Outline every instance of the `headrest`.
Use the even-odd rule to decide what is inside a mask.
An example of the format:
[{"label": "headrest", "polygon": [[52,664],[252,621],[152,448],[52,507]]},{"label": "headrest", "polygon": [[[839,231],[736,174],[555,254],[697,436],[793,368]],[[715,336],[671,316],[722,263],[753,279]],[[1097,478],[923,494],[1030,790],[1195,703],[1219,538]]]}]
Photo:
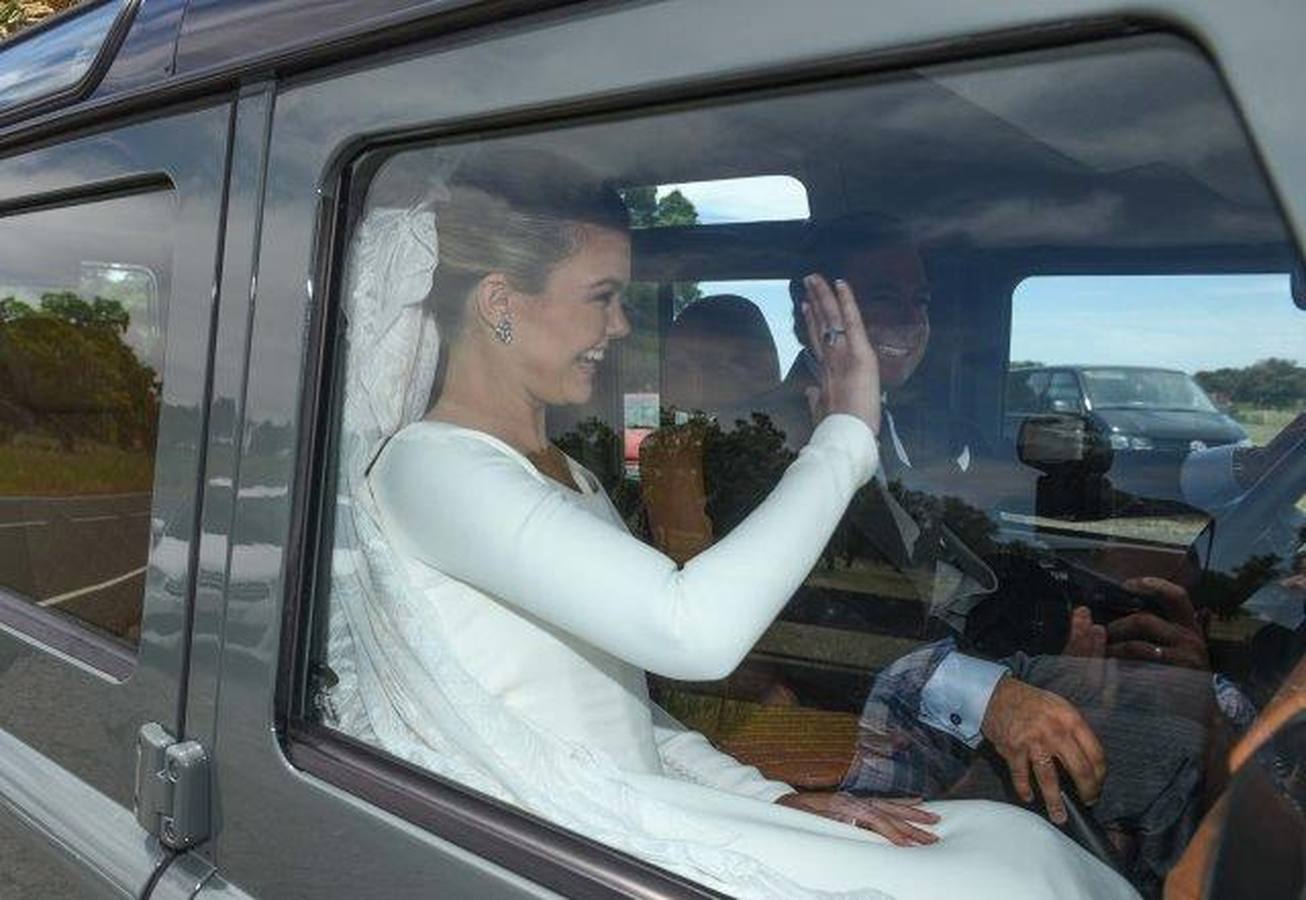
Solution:
[{"label": "headrest", "polygon": [[700,411],[713,414],[735,407],[748,398],[778,386],[780,379],[778,354],[766,320],[756,304],[738,295],[720,294],[701,299],[684,309],[673,323],[665,339],[663,405],[686,411]]}]

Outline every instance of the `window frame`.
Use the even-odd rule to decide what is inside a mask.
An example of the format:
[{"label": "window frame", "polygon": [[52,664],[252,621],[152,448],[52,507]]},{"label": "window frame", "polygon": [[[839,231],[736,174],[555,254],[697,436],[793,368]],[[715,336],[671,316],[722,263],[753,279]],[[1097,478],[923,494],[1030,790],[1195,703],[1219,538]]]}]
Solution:
[{"label": "window frame", "polygon": [[[54,110],[83,100],[93,92],[110,68],[130,29],[142,0],[102,0],[101,5],[119,3],[121,8],[104,37],[99,49],[84,73],[71,84],[8,106],[0,106],[0,129],[34,115]],[[28,41],[37,40],[76,17],[88,14],[94,6],[81,6],[71,8],[26,30],[0,45],[0,61],[6,49]]]},{"label": "window frame", "polygon": [[[908,49],[875,63],[848,60],[784,75],[772,73],[753,79],[703,80],[692,90],[655,89],[581,105],[545,106],[520,116],[497,114],[464,125],[407,126],[395,132],[360,136],[338,149],[319,182],[327,202],[319,206],[312,244],[311,284],[325,286],[323,302],[314,302],[305,342],[306,357],[300,401],[298,442],[294,466],[281,639],[273,718],[283,754],[298,771],[321,779],[366,803],[420,826],[430,834],[470,849],[516,872],[525,872],[517,861],[517,847],[507,844],[476,849],[495,830],[477,817],[494,808],[468,789],[387,758],[382,752],[299,718],[305,695],[306,636],[309,632],[320,573],[321,521],[327,496],[319,487],[331,439],[333,352],[347,220],[342,199],[351,192],[345,172],[348,162],[364,150],[419,139],[456,141],[468,135],[514,129],[562,127],[583,122],[591,115],[638,115],[671,103],[727,101],[797,85],[816,88],[853,77],[955,60],[978,61],[1003,52],[1054,47],[1137,34],[1136,23],[1098,20],[1077,23],[1055,38],[1037,29],[966,39],[942,48]],[[600,845],[594,846],[598,869],[581,873],[570,861],[554,859],[547,884],[560,883],[573,895],[579,886],[567,877],[581,877],[585,889],[618,881],[622,896],[640,886],[658,896],[657,881],[699,894],[705,890],[695,883],[679,884],[676,877]],[[548,822],[531,822],[529,815],[510,807],[506,813],[525,827],[557,832]],[[400,779],[416,779],[404,803],[391,796]],[[620,876],[637,871],[637,884],[620,881]],[[578,838],[567,833],[546,838],[550,841]],[[1190,34],[1177,36],[1200,50]],[[460,824],[442,827],[456,813]],[[1171,26],[1151,30],[1176,33]]]}]

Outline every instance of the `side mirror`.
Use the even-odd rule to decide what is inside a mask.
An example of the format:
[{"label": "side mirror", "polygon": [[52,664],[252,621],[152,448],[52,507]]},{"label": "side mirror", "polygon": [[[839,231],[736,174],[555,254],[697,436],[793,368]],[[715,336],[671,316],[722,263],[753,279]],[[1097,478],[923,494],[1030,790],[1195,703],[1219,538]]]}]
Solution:
[{"label": "side mirror", "polygon": [[1110,470],[1113,459],[1113,451],[1107,438],[1085,416],[1065,413],[1029,417],[1021,423],[1017,441],[1018,457],[1023,464],[1047,473],[1060,472],[1072,472],[1080,474],[1101,474]]}]

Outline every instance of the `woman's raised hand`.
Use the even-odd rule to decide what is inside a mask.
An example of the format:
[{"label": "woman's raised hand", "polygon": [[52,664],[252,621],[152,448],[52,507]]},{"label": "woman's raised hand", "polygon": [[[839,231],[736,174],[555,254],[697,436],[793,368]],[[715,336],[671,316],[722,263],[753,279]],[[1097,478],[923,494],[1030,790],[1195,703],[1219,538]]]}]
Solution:
[{"label": "woman's raised hand", "polygon": [[833,413],[846,413],[862,419],[878,436],[881,413],[881,393],[877,358],[867,335],[851,288],[842,280],[836,280],[832,289],[823,276],[812,274],[804,277],[807,298],[802,308],[811,350],[821,364],[820,386],[807,390],[814,423]]}]

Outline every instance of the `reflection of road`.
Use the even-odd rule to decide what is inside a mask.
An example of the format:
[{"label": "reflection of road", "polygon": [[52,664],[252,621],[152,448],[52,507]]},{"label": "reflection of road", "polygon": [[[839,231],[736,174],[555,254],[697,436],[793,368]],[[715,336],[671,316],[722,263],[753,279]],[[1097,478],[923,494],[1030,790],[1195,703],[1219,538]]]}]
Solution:
[{"label": "reflection of road", "polygon": [[134,640],[138,628],[149,544],[150,493],[57,497],[0,497],[0,586],[45,606],[54,607],[122,637]]}]

